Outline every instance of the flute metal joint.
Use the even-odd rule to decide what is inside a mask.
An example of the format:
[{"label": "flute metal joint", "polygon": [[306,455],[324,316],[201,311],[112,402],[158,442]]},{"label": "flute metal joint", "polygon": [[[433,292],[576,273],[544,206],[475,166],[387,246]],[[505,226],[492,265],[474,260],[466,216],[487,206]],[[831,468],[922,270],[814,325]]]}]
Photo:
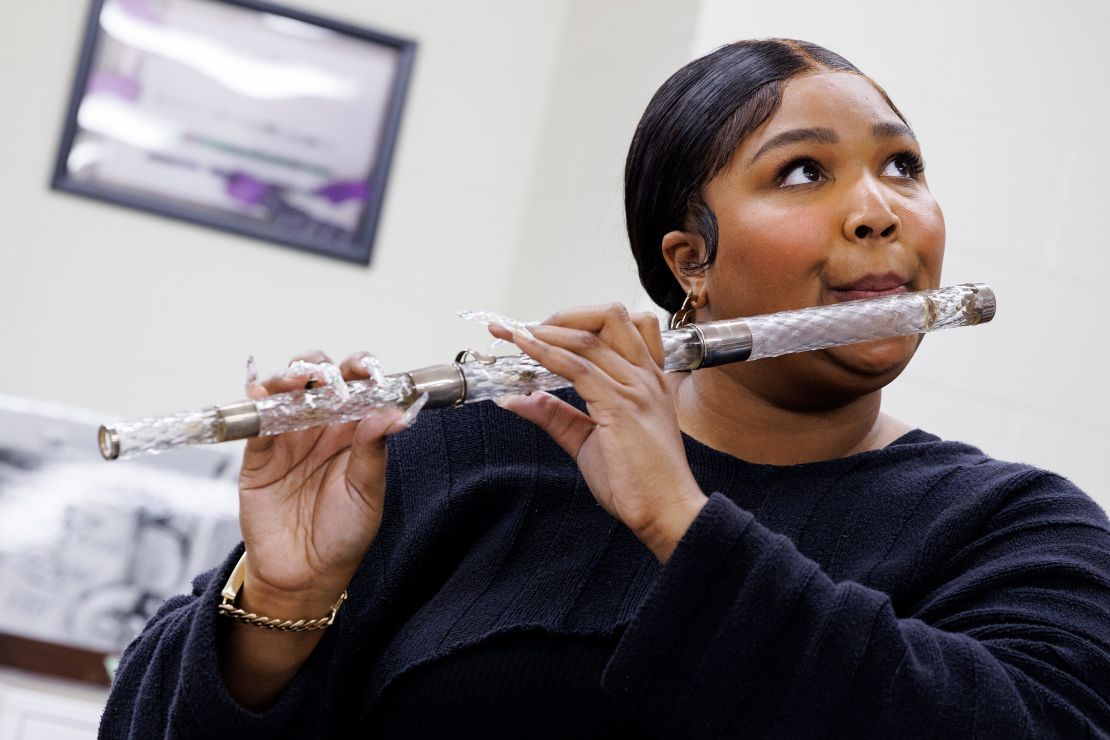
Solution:
[{"label": "flute metal joint", "polygon": [[98,430],[98,444],[100,452],[103,458],[107,460],[114,460],[119,458],[121,449],[120,446],[120,435],[116,430],[107,425],[101,425]]},{"label": "flute metal joint", "polygon": [[246,400],[217,407],[216,411],[223,425],[221,441],[230,441],[251,438],[259,435],[261,424],[261,417],[255,404],[251,401]]},{"label": "flute metal joint", "polygon": [[428,399],[425,408],[445,408],[461,405],[466,398],[466,383],[464,373],[457,362],[426,367],[407,373],[412,385],[404,400],[407,405],[423,394],[428,394]]},{"label": "flute metal joint", "polygon": [[742,322],[718,322],[692,326],[701,338],[703,357],[698,367],[709,367],[747,360],[751,355],[754,340],[749,326]]}]

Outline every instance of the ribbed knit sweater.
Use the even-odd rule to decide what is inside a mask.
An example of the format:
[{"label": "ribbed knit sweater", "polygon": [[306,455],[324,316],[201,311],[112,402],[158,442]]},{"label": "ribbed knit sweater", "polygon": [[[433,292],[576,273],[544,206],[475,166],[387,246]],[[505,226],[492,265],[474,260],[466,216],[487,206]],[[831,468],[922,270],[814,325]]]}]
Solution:
[{"label": "ribbed knit sweater", "polygon": [[170,598],[124,654],[102,723],[102,738],[264,738],[421,737],[441,727],[445,736],[465,736],[481,727],[485,738],[534,736],[987,738],[1110,737],[1110,525],[1099,507],[1062,477],[1024,465],[995,461],[974,448],[914,430],[886,448],[829,461],[782,467],[748,463],[685,438],[688,459],[701,488],[712,496],[665,566],[595,502],[572,461],[542,431],[489,403],[422,414],[413,428],[390,439],[384,524],[348,590],[351,596],[303,669],[271,708],[257,715],[238,706],[223,686],[217,662],[219,591],[240,552],[196,580],[193,595]]}]

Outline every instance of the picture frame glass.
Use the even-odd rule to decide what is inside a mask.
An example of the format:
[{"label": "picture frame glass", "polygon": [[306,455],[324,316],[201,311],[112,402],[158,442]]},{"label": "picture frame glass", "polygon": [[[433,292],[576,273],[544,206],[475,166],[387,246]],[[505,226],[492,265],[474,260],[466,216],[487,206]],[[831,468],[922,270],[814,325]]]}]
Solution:
[{"label": "picture frame glass", "polygon": [[276,12],[277,8],[209,0],[96,0],[90,19],[85,54],[55,175],[55,187],[344,258],[367,263],[407,77],[411,43],[372,32],[359,35]]}]

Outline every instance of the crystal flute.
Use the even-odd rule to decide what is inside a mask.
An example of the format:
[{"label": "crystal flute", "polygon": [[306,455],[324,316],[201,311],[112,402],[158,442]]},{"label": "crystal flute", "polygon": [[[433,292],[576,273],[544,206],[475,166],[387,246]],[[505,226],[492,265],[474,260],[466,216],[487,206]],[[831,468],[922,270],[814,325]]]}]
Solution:
[{"label": "crystal flute", "polygon": [[[405,408],[426,394],[425,407],[442,408],[515,394],[563,388],[572,384],[523,355],[492,357],[469,351],[460,353],[454,362],[386,376],[378,384],[370,380],[351,381],[341,390],[328,386],[277,394],[258,401],[243,401],[165,416],[123,421],[102,426],[98,434],[99,448],[104,459],[125,459],[181,447],[268,435],[357,420],[375,412],[391,408]],[[725,364],[989,322],[995,316],[996,297],[988,285],[975,283],[755,316],[690,325],[662,332],[665,372],[685,371]]]}]

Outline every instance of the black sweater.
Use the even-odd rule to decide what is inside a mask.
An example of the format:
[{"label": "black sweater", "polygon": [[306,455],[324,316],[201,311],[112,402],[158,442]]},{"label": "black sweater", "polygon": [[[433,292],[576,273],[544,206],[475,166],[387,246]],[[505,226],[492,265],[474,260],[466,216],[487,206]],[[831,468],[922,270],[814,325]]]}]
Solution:
[{"label": "black sweater", "polygon": [[465,736],[480,727],[487,738],[532,736],[1073,738],[1110,736],[1110,526],[1100,508],[1062,477],[1026,466],[992,460],[976,449],[915,430],[885,449],[796,467],[751,464],[685,439],[690,464],[703,490],[714,494],[665,566],[595,503],[572,461],[540,430],[487,402],[450,411],[424,413],[413,428],[390,439],[386,510],[380,533],[349,588],[350,598],[300,674],[271,709],[258,715],[238,707],[221,684],[216,655],[219,591],[239,553],[196,581],[193,595],[169,599],[124,655],[101,726],[102,737],[294,738]]}]

